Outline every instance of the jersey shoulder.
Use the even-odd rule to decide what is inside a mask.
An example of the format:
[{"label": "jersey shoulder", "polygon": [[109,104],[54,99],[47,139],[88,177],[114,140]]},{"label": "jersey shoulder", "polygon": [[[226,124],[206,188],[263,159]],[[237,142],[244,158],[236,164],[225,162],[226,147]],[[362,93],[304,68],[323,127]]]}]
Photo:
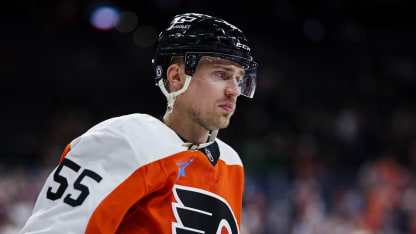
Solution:
[{"label": "jersey shoulder", "polygon": [[[108,119],[94,126],[83,135],[102,133],[113,134],[122,138],[125,140],[130,142],[133,146],[137,144],[141,146],[147,146],[147,148],[154,146],[158,142],[169,139],[168,140],[169,143],[179,143],[182,141],[178,137],[175,132],[168,127],[162,122],[158,119],[152,116],[145,114],[136,113],[134,114],[125,115]],[[156,141],[151,144],[147,144],[151,141]]]},{"label": "jersey shoulder", "polygon": [[105,120],[99,123],[88,130],[87,133],[91,132],[100,131],[104,131],[109,130],[119,132],[124,134],[129,133],[134,130],[138,130],[139,129],[143,130],[150,129],[161,128],[165,129],[164,124],[159,120],[147,114],[134,113],[136,114],[132,114],[115,117]]},{"label": "jersey shoulder", "polygon": [[226,164],[231,165],[238,165],[243,166],[243,164],[240,157],[236,151],[230,146],[229,145],[218,138],[217,137],[216,141],[218,144],[220,151],[220,159],[224,161]]},{"label": "jersey shoulder", "polygon": [[174,132],[158,119],[146,114],[135,113],[112,118],[99,123],[90,129],[71,143],[71,148],[82,147],[92,147],[96,148],[100,147],[107,148],[107,152],[111,152],[118,148],[124,151],[128,149],[141,166],[181,151],[185,150],[179,137]]}]

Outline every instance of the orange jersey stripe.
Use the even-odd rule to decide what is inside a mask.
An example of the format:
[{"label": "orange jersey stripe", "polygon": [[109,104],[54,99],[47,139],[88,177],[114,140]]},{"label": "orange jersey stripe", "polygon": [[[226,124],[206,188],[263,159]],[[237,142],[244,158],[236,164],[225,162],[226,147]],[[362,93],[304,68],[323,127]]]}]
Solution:
[{"label": "orange jersey stripe", "polygon": [[71,143],[69,143],[65,148],[62,154],[61,153],[61,157],[59,163],[62,163],[63,160],[68,153],[71,149]]}]

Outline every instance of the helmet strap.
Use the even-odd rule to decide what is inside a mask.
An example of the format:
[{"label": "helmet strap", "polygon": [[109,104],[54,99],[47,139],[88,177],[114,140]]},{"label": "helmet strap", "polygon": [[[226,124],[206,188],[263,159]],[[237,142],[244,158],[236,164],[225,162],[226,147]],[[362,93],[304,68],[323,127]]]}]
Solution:
[{"label": "helmet strap", "polygon": [[214,141],[218,133],[218,130],[211,130],[210,132],[210,136],[208,142],[209,143]]},{"label": "helmet strap", "polygon": [[158,83],[158,85],[164,95],[166,96],[167,100],[167,112],[170,113],[173,111],[173,106],[177,96],[181,94],[186,91],[189,86],[190,82],[190,81],[192,77],[188,75],[186,75],[185,83],[181,89],[175,92],[171,92],[169,93],[164,84],[163,79],[160,79]]},{"label": "helmet strap", "polygon": [[[183,87],[179,90],[175,92],[168,92],[162,79],[159,80],[158,85],[164,95],[166,96],[167,100],[167,112],[170,113],[173,111],[173,106],[177,96],[185,92],[189,86],[192,76],[188,75],[186,75],[186,79]],[[207,143],[200,144],[196,145],[188,142],[183,144],[184,147],[189,147],[193,145],[195,146],[195,150],[197,149],[206,147],[213,143],[218,133],[218,130],[212,130],[211,129],[209,138],[207,142]]]}]

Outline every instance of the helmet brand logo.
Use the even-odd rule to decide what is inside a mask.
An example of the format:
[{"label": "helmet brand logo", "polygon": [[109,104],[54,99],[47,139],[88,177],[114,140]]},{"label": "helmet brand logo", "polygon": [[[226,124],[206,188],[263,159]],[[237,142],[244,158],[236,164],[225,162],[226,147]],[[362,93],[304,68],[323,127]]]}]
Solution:
[{"label": "helmet brand logo", "polygon": [[184,29],[189,29],[191,25],[175,25],[169,28],[171,29],[175,29],[179,28]]},{"label": "helmet brand logo", "polygon": [[162,76],[162,67],[161,66],[157,66],[156,69],[156,74],[157,78],[161,78]]},{"label": "helmet brand logo", "polygon": [[249,47],[246,45],[239,42],[237,42],[236,45],[236,47],[246,49],[244,50],[250,51],[251,50],[250,47]]},{"label": "helmet brand logo", "polygon": [[199,18],[192,16],[188,15],[184,15],[180,17],[175,17],[173,21],[172,20],[170,27],[166,30],[171,30],[177,28],[184,28],[186,29],[190,27],[190,25],[181,25],[179,24],[190,23],[194,21],[195,20]]}]

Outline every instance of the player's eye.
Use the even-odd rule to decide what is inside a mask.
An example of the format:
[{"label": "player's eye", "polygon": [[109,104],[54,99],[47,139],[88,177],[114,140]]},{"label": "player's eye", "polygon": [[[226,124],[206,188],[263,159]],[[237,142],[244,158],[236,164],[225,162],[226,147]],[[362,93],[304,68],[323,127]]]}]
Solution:
[{"label": "player's eye", "polygon": [[219,79],[223,80],[227,80],[231,77],[230,76],[228,73],[229,72],[221,71],[217,71],[215,74]]}]

